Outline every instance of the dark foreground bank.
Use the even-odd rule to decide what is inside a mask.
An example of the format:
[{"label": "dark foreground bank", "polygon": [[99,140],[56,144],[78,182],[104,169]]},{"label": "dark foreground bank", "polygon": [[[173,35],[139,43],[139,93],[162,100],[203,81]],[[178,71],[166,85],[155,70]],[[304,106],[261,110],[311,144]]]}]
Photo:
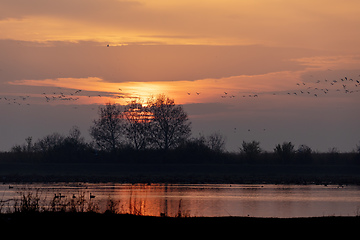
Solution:
[{"label": "dark foreground bank", "polygon": [[12,226],[45,227],[50,226],[59,228],[62,227],[74,228],[80,224],[88,228],[93,226],[110,228],[113,226],[121,226],[124,224],[138,226],[138,224],[150,225],[173,224],[236,224],[240,226],[246,224],[256,225],[275,224],[289,224],[295,226],[304,226],[304,224],[328,224],[341,225],[360,224],[360,217],[324,217],[302,218],[264,218],[242,217],[183,217],[179,218],[173,217],[163,217],[139,216],[124,214],[90,213],[79,213],[59,212],[55,213],[50,212],[35,213],[18,213],[0,214],[0,227]]},{"label": "dark foreground bank", "polygon": [[360,184],[360,165],[293,165],[269,165],[263,164],[259,165],[221,164],[115,164],[105,163],[103,164],[93,163],[0,163],[0,181],[4,182],[106,182],[129,183],[187,183],[191,184],[202,183],[232,183],[244,184],[259,183],[282,184]]}]

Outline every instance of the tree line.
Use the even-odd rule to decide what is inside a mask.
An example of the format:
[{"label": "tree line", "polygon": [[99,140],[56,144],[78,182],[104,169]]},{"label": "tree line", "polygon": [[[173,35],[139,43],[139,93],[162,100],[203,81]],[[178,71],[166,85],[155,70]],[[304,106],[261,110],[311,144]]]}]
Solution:
[{"label": "tree line", "polygon": [[188,149],[197,149],[205,152],[223,152],[225,148],[225,141],[223,136],[219,133],[214,133],[208,136],[202,136],[196,139],[191,138],[191,123],[186,112],[181,105],[176,105],[174,100],[164,95],[160,95],[155,98],[150,98],[145,101],[138,100],[134,100],[125,106],[117,104],[108,103],[99,107],[98,118],[94,120],[89,130],[92,141],[87,143],[76,125],[70,130],[68,136],[55,133],[46,136],[33,142],[32,136],[25,139],[25,144],[19,145],[15,145],[10,152],[24,158],[32,157],[33,159],[44,158],[54,161],[68,161],[72,159],[75,161],[81,161],[98,159],[127,159],[136,157],[141,158],[150,158],[155,159],[171,152],[188,151]]},{"label": "tree line", "polygon": [[334,148],[327,153],[316,153],[309,146],[301,145],[295,150],[295,145],[290,142],[275,145],[273,152],[267,152],[262,150],[258,141],[242,142],[238,152],[228,153],[225,149],[225,137],[217,131],[207,136],[201,135],[197,137],[191,137],[191,123],[186,112],[181,105],[176,105],[174,100],[164,95],[160,95],[155,98],[151,98],[144,102],[136,99],[125,106],[109,103],[99,108],[98,119],[94,120],[89,130],[92,141],[87,143],[82,136],[79,128],[75,126],[70,130],[67,136],[55,133],[46,136],[34,142],[31,136],[25,139],[25,144],[13,146],[10,152],[1,154],[0,159],[66,162],[95,162],[104,161],[133,163],[142,162],[181,163],[234,163],[257,164],[299,164],[322,163],[360,163],[360,146],[357,146],[356,150],[351,153],[340,153]]}]

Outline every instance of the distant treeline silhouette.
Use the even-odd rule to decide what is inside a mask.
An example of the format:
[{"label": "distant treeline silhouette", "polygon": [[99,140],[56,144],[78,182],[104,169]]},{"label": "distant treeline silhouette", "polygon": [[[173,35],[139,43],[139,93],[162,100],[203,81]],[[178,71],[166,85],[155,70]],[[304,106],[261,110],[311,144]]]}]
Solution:
[{"label": "distant treeline silhouette", "polygon": [[330,149],[329,152],[323,153],[314,152],[311,148],[305,145],[300,145],[296,150],[294,144],[287,142],[277,144],[272,152],[262,150],[259,141],[241,142],[238,152],[226,152],[225,147],[225,139],[218,131],[207,136],[201,135],[197,137],[191,137],[191,124],[186,113],[181,105],[176,105],[174,100],[160,94],[157,98],[151,98],[144,102],[134,100],[125,106],[108,103],[104,106],[99,107],[99,118],[95,120],[89,130],[92,140],[91,142],[85,142],[78,127],[74,126],[66,136],[57,133],[53,133],[33,142],[32,137],[25,138],[25,144],[15,146],[8,152],[0,152],[0,161],[60,162],[91,162],[134,163],[217,163],[260,164],[360,164],[360,145],[353,152],[341,153],[335,148]]}]

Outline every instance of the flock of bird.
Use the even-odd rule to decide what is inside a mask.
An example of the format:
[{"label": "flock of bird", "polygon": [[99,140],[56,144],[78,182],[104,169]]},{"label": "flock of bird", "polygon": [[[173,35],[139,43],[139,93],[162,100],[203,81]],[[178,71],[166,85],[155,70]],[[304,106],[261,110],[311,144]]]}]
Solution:
[{"label": "flock of bird", "polygon": [[[115,95],[116,94],[110,95],[111,94],[103,95],[97,93],[97,94],[91,93],[93,94],[86,93],[86,91],[79,89],[80,90],[73,91],[69,93],[65,93],[65,91],[56,92],[52,92],[48,93],[43,92],[40,94],[36,94],[36,98],[39,98],[39,95],[44,99],[47,103],[57,101],[76,101],[80,99],[80,97],[88,97],[86,98],[100,97],[100,98],[105,96],[109,97],[109,96],[115,99],[126,98],[135,98],[133,97],[125,97],[122,93]],[[26,101],[33,97],[28,95],[26,96],[0,96],[0,104],[5,103],[9,105],[25,105],[30,106],[31,104],[27,102]],[[120,89],[119,87],[118,91],[122,91],[121,87]]]},{"label": "flock of bird", "polygon": [[[228,98],[230,99],[238,97],[247,98],[258,98],[261,94],[282,95],[298,96],[303,95],[307,95],[315,97],[318,97],[322,95],[325,95],[332,91],[346,94],[350,94],[355,93],[360,91],[360,80],[350,78],[346,77],[336,80],[318,80],[312,83],[308,83],[302,82],[296,83],[296,88],[291,91],[283,91],[268,93],[270,92],[264,93],[266,92],[260,93],[261,92],[253,93],[236,93],[236,95],[230,92],[232,91],[225,91],[219,96],[222,98]],[[95,97],[102,97],[100,94],[96,95],[85,95],[83,90],[78,90],[68,93],[61,92],[57,92],[47,93],[43,92],[42,94],[46,102],[59,101],[76,101],[80,99],[80,96]],[[28,95],[26,96],[10,96],[0,96],[0,103],[6,103],[10,105],[31,105],[26,101],[32,98]],[[187,92],[187,95],[192,95],[199,96],[202,92],[194,92],[196,93]],[[114,95],[113,98],[127,98],[122,94]],[[122,93],[122,89],[117,89]]]},{"label": "flock of bird", "polygon": [[[54,92],[52,94],[48,94],[43,92],[42,95],[44,96],[44,100],[47,102],[59,100],[64,101],[75,101],[79,99],[79,97],[75,97],[75,95],[81,92],[83,90],[77,90],[77,91],[70,93],[70,96],[66,96],[63,92],[58,93]],[[26,101],[32,98],[28,95],[26,96],[21,96],[13,97],[15,96],[7,97],[0,97],[0,103],[3,102],[8,104],[9,105],[25,105],[29,106],[32,105]]]},{"label": "flock of bird", "polygon": [[30,96],[20,96],[16,97],[12,96],[13,97],[0,97],[0,102],[2,101],[10,105],[12,104],[17,105],[28,105],[29,107],[30,103],[24,102],[30,98]]},{"label": "flock of bird", "polygon": [[[306,83],[304,82],[296,83],[297,89],[290,91],[283,91],[268,93],[263,93],[261,94],[282,95],[290,95],[295,96],[306,95],[310,95],[314,97],[318,97],[322,95],[325,95],[332,91],[347,94],[351,94],[356,92],[360,92],[360,80],[355,80],[351,78],[344,77],[338,80],[328,80],[326,79],[322,80],[318,80],[314,83]],[[222,98],[227,98],[231,99],[236,97],[249,98],[255,98],[259,97],[260,93],[240,93],[240,95],[237,94],[235,95],[229,91],[224,91],[222,95],[219,96]],[[200,95],[200,93],[196,91],[196,95]],[[191,95],[191,92],[187,92],[188,95]],[[334,87],[338,87],[335,90]]]},{"label": "flock of bird", "polygon": [[[323,81],[319,80],[315,81],[316,86],[306,86],[309,85],[303,82],[301,83],[297,83],[295,84],[299,87],[305,87],[305,88],[292,92],[287,92],[288,95],[309,94],[313,94],[313,96],[318,97],[320,93],[321,94],[327,94],[331,91],[339,92],[340,93],[351,94],[360,91],[360,81],[358,80],[354,80],[350,78],[345,77],[338,80],[330,80],[324,79]],[[321,85],[322,83],[322,88],[317,86],[317,85]],[[336,89],[333,88],[336,87]]]},{"label": "flock of bird", "polygon": [[[55,101],[75,101],[79,100],[81,95],[79,94],[83,91],[81,90],[77,90],[74,92],[69,93],[59,92],[44,93],[46,92],[41,93],[42,97],[43,96],[44,101],[48,102],[47,103]],[[10,97],[6,96],[0,97],[0,102],[6,103],[9,105],[25,105],[30,106],[31,104],[27,102],[25,102],[31,98],[28,94],[27,96],[15,96],[17,97],[12,96]],[[87,97],[101,97],[101,95],[92,96],[90,95]],[[39,94],[36,94],[37,96],[36,95],[37,99]]]},{"label": "flock of bird", "polygon": [[53,95],[51,96],[47,96],[50,94],[42,93],[45,97],[47,103],[48,102],[57,100],[66,101],[75,101],[79,99],[79,97],[72,97],[75,95],[81,92],[83,90],[78,90],[73,93],[70,93],[70,96],[65,96],[63,92],[58,92],[60,93],[53,92]]}]

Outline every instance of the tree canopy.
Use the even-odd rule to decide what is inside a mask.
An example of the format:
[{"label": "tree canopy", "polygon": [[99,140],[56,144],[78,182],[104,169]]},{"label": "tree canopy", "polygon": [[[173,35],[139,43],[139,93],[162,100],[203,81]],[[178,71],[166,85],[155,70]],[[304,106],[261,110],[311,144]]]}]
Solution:
[{"label": "tree canopy", "polygon": [[117,104],[108,103],[99,109],[99,119],[95,120],[93,125],[90,129],[90,133],[97,146],[102,150],[113,151],[123,145],[129,145],[138,150],[150,148],[166,150],[174,148],[190,137],[191,133],[191,124],[186,113],[181,105],[176,105],[173,99],[168,98],[164,95],[160,95],[155,98],[149,99],[145,105],[137,101],[133,101],[124,107]]}]

